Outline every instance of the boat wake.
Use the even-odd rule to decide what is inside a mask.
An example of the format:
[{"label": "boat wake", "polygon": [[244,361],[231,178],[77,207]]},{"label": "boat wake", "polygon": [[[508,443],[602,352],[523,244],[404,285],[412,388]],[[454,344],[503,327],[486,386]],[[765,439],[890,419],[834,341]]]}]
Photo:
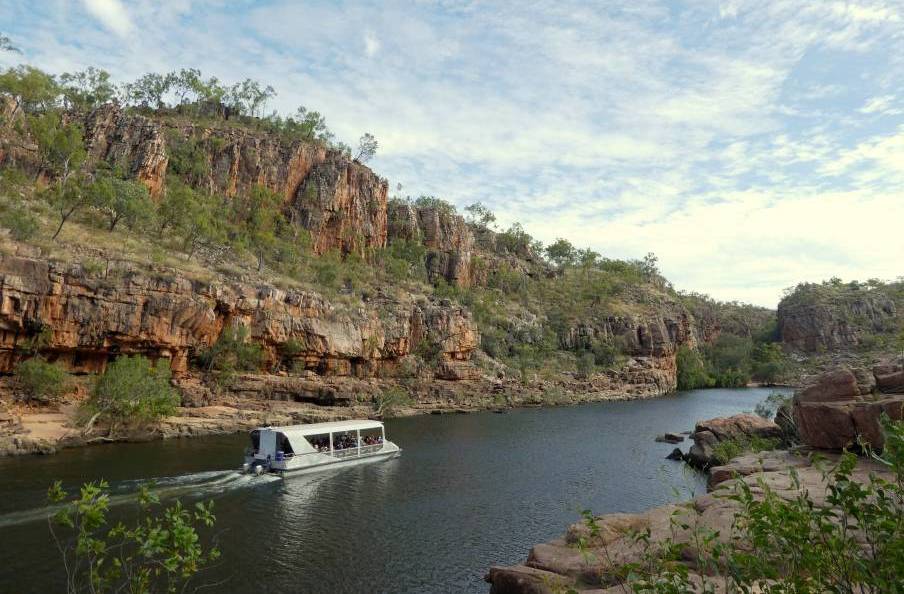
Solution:
[{"label": "boat wake", "polygon": [[[141,485],[152,484],[151,491],[162,501],[188,495],[193,499],[210,496],[229,491],[268,484],[282,480],[279,475],[271,474],[256,476],[232,470],[226,471],[206,471],[171,477],[121,481],[110,485],[109,506],[113,507],[136,502],[138,498],[138,490]],[[63,507],[62,505],[48,505],[42,507],[11,512],[0,516],[0,528],[44,520]]]}]

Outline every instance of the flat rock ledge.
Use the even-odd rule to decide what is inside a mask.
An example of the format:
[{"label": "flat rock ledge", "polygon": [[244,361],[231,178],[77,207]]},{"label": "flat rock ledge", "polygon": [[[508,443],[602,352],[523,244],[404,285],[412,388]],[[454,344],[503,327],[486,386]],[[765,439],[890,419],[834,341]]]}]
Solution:
[{"label": "flat rock ledge", "polygon": [[[728,498],[740,480],[749,485],[754,494],[762,494],[761,480],[783,498],[792,499],[805,489],[817,505],[826,506],[824,470],[837,461],[838,455],[822,453],[816,459],[807,451],[776,450],[741,456],[724,465],[712,467],[708,493],[689,501],[661,506],[639,514],[616,513],[596,517],[600,533],[593,538],[583,522],[572,524],[561,538],[534,546],[523,564],[491,567],[485,578],[491,585],[491,594],[553,594],[570,590],[586,594],[625,593],[618,570],[622,565],[641,561],[644,549],[629,536],[633,533],[649,529],[653,543],[670,539],[683,547],[682,558],[701,590],[707,578],[698,571],[697,561],[699,554],[694,545],[693,532],[698,529],[719,531],[722,542],[729,541],[737,504]],[[871,473],[891,478],[885,468],[866,459],[861,459],[852,476],[854,480],[866,481]],[[715,592],[724,592],[724,583],[712,580]],[[792,479],[792,469],[798,476],[799,488]],[[578,543],[582,539],[586,544],[585,550],[579,550]],[[680,523],[688,525],[688,529],[679,528]]]}]

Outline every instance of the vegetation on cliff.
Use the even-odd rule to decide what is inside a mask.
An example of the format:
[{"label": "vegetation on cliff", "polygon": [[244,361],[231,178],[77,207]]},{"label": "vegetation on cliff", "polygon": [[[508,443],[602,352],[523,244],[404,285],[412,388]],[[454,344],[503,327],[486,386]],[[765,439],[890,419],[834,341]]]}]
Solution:
[{"label": "vegetation on cliff", "polygon": [[845,283],[837,277],[821,283],[802,283],[786,292],[778,307],[778,320],[781,339],[788,345],[805,353],[818,354],[840,351],[852,351],[861,353],[894,351],[901,352],[904,348],[904,290],[904,279],[888,283],[873,278],[864,282],[853,281]]},{"label": "vegetation on cliff", "polygon": [[[480,330],[481,366],[489,376],[517,375],[524,382],[559,380],[590,382],[595,378],[652,385],[660,393],[674,388],[674,356],[686,352],[704,361],[702,378],[680,382],[680,387],[742,384],[749,380],[776,381],[784,370],[781,351],[769,343],[775,339],[769,312],[678,292],[660,274],[655,256],[624,261],[576,247],[562,238],[545,247],[517,223],[497,231],[494,214],[480,203],[467,207],[463,218],[451,204],[433,196],[386,199],[386,182],[359,164],[375,153],[379,143],[370,135],[363,136],[354,161],[349,148],[336,142],[319,113],[302,108],[289,117],[264,113],[273,89],[249,79],[230,86],[191,69],[165,74],[148,74],[126,85],[116,85],[104,71],[92,69],[55,77],[25,65],[0,74],[0,93],[4,93],[0,220],[14,239],[35,246],[45,258],[77,262],[85,272],[116,284],[114,260],[129,260],[146,266],[151,275],[168,275],[168,269],[201,281],[224,277],[319,292],[350,313],[376,296],[413,296],[467,307]],[[221,340],[195,351],[189,360],[217,386],[227,388],[236,372],[260,370],[273,356],[249,358],[225,347],[240,344],[223,333]],[[442,351],[450,336],[439,334],[411,345],[413,359],[392,366],[393,374],[414,376],[428,369],[449,378],[474,377],[462,367],[471,353]],[[270,346],[281,360],[267,370],[294,372],[294,362],[309,352],[291,341]],[[304,352],[286,356],[296,346]]]}]

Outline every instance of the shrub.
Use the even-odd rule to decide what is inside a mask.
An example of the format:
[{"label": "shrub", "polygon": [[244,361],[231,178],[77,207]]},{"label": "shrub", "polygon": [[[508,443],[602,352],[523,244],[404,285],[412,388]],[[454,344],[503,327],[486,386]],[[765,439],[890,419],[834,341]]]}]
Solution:
[{"label": "shrub", "polygon": [[88,423],[89,430],[97,419],[105,421],[109,424],[109,434],[113,435],[120,424],[141,424],[153,422],[172,413],[179,402],[179,397],[170,382],[171,374],[168,362],[163,360],[154,365],[146,358],[140,355],[119,357],[108,366],[104,374],[99,378],[85,407],[92,416]]},{"label": "shrub", "polygon": [[706,372],[704,362],[699,353],[685,346],[680,346],[676,356],[678,390],[686,390],[709,387],[712,386],[712,380]]},{"label": "shrub", "polygon": [[779,409],[791,400],[791,397],[778,392],[773,392],[762,402],[758,403],[754,410],[755,413],[763,418],[770,420],[774,419]]},{"label": "shrub", "polygon": [[780,444],[780,440],[776,438],[764,438],[753,436],[747,439],[740,438],[723,440],[717,443],[713,448],[713,456],[719,464],[724,464],[734,458],[746,453],[754,453],[776,449]]},{"label": "shrub", "polygon": [[393,387],[384,390],[376,395],[373,402],[374,414],[379,417],[389,417],[393,415],[399,407],[410,405],[412,400],[409,394],[401,388]]},{"label": "shrub", "polygon": [[263,351],[260,345],[249,340],[248,328],[242,327],[227,327],[220,335],[214,345],[199,354],[197,360],[201,367],[209,372],[217,385],[228,387],[234,379],[236,372],[247,372],[259,370],[263,360]]},{"label": "shrub", "polygon": [[46,402],[60,397],[68,390],[68,374],[58,365],[50,363],[40,357],[33,357],[20,363],[15,370],[16,378],[19,387],[29,400],[35,400],[41,402]]},{"label": "shrub", "polygon": [[15,207],[5,212],[0,217],[0,224],[9,230],[11,237],[20,241],[25,241],[31,239],[36,235],[40,228],[39,220],[33,214],[22,208]]},{"label": "shrub", "polygon": [[219,558],[219,550],[214,546],[205,547],[202,543],[200,529],[214,526],[213,502],[197,502],[192,509],[184,508],[179,501],[158,513],[152,510],[160,501],[147,484],[139,488],[136,515],[128,515],[131,519],[114,523],[107,517],[111,503],[108,483],[102,480],[83,484],[76,496],[68,500],[59,480],[50,486],[47,496],[48,502],[56,511],[48,520],[53,539],[62,557],[62,564],[66,574],[67,593],[90,592],[96,593],[129,592],[149,593],[153,591],[181,592],[189,590],[188,583],[194,575]]},{"label": "shrub", "polygon": [[576,366],[576,370],[579,377],[583,378],[587,378],[591,376],[595,369],[595,360],[593,352],[585,352],[577,357]]}]

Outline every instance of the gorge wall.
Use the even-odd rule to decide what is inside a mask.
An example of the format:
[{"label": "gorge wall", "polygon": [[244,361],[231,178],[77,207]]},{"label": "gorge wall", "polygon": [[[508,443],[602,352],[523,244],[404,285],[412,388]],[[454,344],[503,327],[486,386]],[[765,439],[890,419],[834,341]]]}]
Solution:
[{"label": "gorge wall", "polygon": [[[10,373],[23,355],[23,344],[38,331],[48,332],[47,355],[78,373],[101,370],[112,357],[133,352],[170,360],[176,375],[188,373],[193,356],[213,344],[226,326],[244,326],[264,348],[268,373],[303,372],[322,377],[392,377],[422,373],[417,367],[426,352],[432,359],[428,377],[445,380],[505,377],[504,367],[483,356],[480,370],[473,362],[482,344],[477,324],[468,309],[431,296],[401,296],[379,289],[353,303],[327,298],[315,291],[286,291],[269,284],[240,280],[197,281],[177,270],[161,269],[152,273],[111,258],[102,273],[89,272],[75,264],[63,264],[33,255],[26,257],[8,255],[0,259],[0,373]],[[367,254],[401,240],[421,245],[429,283],[445,282],[457,288],[487,287],[496,274],[512,274],[528,280],[557,274],[528,247],[504,248],[493,230],[471,225],[446,204],[389,200],[387,182],[365,166],[323,143],[289,140],[251,125],[234,126],[215,118],[198,121],[173,112],[144,115],[108,103],[88,113],[67,113],[64,117],[83,126],[88,155],[87,170],[103,161],[145,184],[156,200],[166,191],[168,176],[175,176],[198,189],[230,197],[260,185],[280,195],[286,217],[310,232],[313,253]],[[626,360],[595,379],[563,378],[575,390],[618,390],[623,386],[651,395],[676,389],[676,352],[682,344],[692,348],[714,341],[722,330],[743,333],[745,324],[706,304],[692,308],[658,289],[630,286],[622,299],[630,306],[612,309],[604,304],[567,322],[556,333],[560,348],[577,352],[601,341],[618,345]],[[13,164],[39,173],[35,149],[26,131],[7,122],[0,135],[0,165]],[[550,321],[526,309],[512,315],[508,329],[529,345]]]}]

